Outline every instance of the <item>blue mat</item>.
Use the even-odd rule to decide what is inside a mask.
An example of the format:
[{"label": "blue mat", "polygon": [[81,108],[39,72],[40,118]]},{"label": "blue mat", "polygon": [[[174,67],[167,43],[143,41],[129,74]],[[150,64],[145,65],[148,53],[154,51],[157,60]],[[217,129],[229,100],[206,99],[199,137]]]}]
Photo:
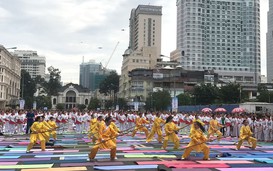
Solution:
[{"label": "blue mat", "polygon": [[21,156],[0,156],[0,159],[16,159],[20,157]]},{"label": "blue mat", "polygon": [[[41,161],[25,161],[21,163],[23,164],[27,164],[25,165],[32,164],[54,164],[69,163],[83,163],[87,161],[87,158],[83,158],[85,159],[76,159],[72,160],[74,159],[66,160],[57,160]],[[1,169],[0,171],[2,171]]]},{"label": "blue mat", "polygon": [[157,169],[158,167],[158,165],[124,165],[122,166],[94,166],[94,169],[97,170],[126,170],[131,169],[129,170],[134,169]]},{"label": "blue mat", "polygon": [[273,160],[269,158],[257,158],[259,159],[255,159],[254,161],[262,163],[273,164]]},{"label": "blue mat", "polygon": [[228,164],[233,168],[249,168],[264,167],[273,167],[273,164],[260,164],[254,163],[256,164]]}]

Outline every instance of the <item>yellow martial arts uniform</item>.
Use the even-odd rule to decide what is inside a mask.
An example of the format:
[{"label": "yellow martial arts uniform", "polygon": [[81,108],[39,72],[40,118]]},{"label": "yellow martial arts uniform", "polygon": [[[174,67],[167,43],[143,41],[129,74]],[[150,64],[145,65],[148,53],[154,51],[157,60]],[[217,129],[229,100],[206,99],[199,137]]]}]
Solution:
[{"label": "yellow martial arts uniform", "polygon": [[94,136],[97,134],[98,128],[97,121],[98,123],[97,118],[94,118],[90,120],[90,124],[89,135],[88,135],[90,139],[93,134],[92,142],[95,143],[95,142],[98,137]]},{"label": "yellow martial arts uniform", "polygon": [[252,149],[255,149],[256,148],[257,140],[257,139],[252,137],[252,133],[253,134],[249,126],[247,125],[248,126],[243,125],[240,130],[240,134],[239,141],[237,145],[237,149],[240,149],[241,146],[244,140],[245,140],[251,143],[252,145]]},{"label": "yellow martial arts uniform", "polygon": [[166,137],[165,135],[164,140],[162,148],[165,149],[166,149],[169,140],[173,142],[174,144],[174,149],[178,149],[180,145],[179,139],[175,132],[176,131],[180,130],[179,129],[179,127],[177,127],[175,123],[171,122],[169,122],[165,125],[165,129]]},{"label": "yellow martial arts uniform", "polygon": [[[193,123],[196,122],[198,122],[203,126],[206,124],[199,119],[195,119],[194,118]],[[191,127],[189,136],[189,138],[192,132],[195,128],[194,129],[194,124],[192,124]]]},{"label": "yellow martial arts uniform", "polygon": [[[46,140],[44,136],[43,137],[43,133],[38,133],[42,131],[41,130],[47,129],[42,122],[34,122],[30,129],[31,129],[32,133],[30,135],[30,142],[27,147],[27,151],[28,151],[33,148],[33,147],[36,143],[38,139],[40,142],[41,148],[43,152],[45,150],[45,146]],[[33,133],[34,132],[36,133]]]},{"label": "yellow martial arts uniform", "polygon": [[162,132],[160,124],[164,124],[165,122],[164,120],[158,117],[157,116],[154,120],[154,123],[151,131],[146,140],[146,142],[148,142],[152,141],[153,138],[155,133],[158,135],[158,142],[162,143],[162,138],[163,140],[162,133]]},{"label": "yellow martial arts uniform", "polygon": [[[108,128],[105,124],[101,124],[100,128],[99,129],[99,138],[97,142],[95,143],[98,145],[96,145],[92,148],[90,153],[89,154],[89,159],[94,159],[98,151],[98,149],[110,149],[110,157],[112,160],[115,159],[116,155],[116,144],[113,140],[112,138],[117,136],[119,134],[113,128],[113,126],[109,125]],[[104,141],[106,142],[103,142]]]},{"label": "yellow martial arts uniform", "polygon": [[51,127],[48,123],[47,121],[43,121],[42,123],[44,126],[42,130],[39,131],[43,132],[45,133],[42,133],[45,138],[46,142],[48,142],[50,138]]},{"label": "yellow martial arts uniform", "polygon": [[139,118],[141,117],[137,118],[135,122],[136,124],[136,126],[132,134],[132,136],[133,138],[138,131],[142,132],[146,132],[145,133],[147,139],[149,133],[147,127],[146,129],[145,124],[147,124],[150,122],[148,121],[143,118]]},{"label": "yellow martial arts uniform", "polygon": [[219,131],[219,127],[222,127],[221,124],[219,124],[217,120],[213,119],[212,119],[209,124],[209,128],[207,138],[210,138],[210,136],[215,134],[216,132],[217,136],[217,139],[219,142],[222,137],[222,133]]},{"label": "yellow martial arts uniform", "polygon": [[[114,122],[111,122],[110,126],[115,132],[119,133],[121,131],[119,129]],[[116,138],[113,139],[113,140],[116,145]],[[110,137],[115,137],[116,135],[115,134]]]},{"label": "yellow martial arts uniform", "polygon": [[[205,144],[207,140],[207,139],[204,135],[202,131],[203,130],[193,128],[190,136],[191,140],[186,149],[183,155],[182,154],[182,159],[186,159],[190,154],[192,150],[195,150],[197,152],[201,152],[201,150],[204,154],[204,160],[208,160],[209,158],[209,151],[210,153],[209,147]],[[197,145],[198,144],[200,145]]]},{"label": "yellow martial arts uniform", "polygon": [[57,126],[55,122],[56,121],[53,121],[49,120],[48,123],[51,128],[53,129],[55,129],[50,132],[50,133],[54,139],[55,141],[57,138],[56,130]]}]

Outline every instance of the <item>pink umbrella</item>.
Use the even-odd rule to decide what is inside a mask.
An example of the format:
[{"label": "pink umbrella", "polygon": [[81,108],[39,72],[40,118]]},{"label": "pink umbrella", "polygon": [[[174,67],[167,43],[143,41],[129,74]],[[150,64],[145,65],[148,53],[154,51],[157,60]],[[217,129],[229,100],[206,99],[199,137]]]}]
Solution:
[{"label": "pink umbrella", "polygon": [[212,109],[208,108],[204,108],[200,111],[204,113],[208,113],[212,112]]},{"label": "pink umbrella", "polygon": [[217,112],[226,112],[226,109],[222,108],[218,108],[213,111]]},{"label": "pink umbrella", "polygon": [[238,107],[239,108],[234,108],[232,111],[232,113],[241,113],[246,111],[242,108]]}]

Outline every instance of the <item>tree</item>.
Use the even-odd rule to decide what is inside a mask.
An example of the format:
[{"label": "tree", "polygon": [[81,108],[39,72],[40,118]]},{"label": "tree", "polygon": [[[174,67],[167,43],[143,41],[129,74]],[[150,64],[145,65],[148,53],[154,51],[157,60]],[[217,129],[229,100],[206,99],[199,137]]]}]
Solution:
[{"label": "tree", "polygon": [[88,110],[97,110],[97,108],[100,108],[100,101],[96,98],[91,98],[90,102],[88,106]]},{"label": "tree", "polygon": [[178,104],[179,106],[184,105],[192,105],[192,99],[191,95],[187,93],[182,93],[184,94],[180,94],[177,96],[178,100]]},{"label": "tree", "polygon": [[51,99],[49,96],[38,96],[35,98],[37,105],[37,109],[42,109],[43,111],[44,107],[48,107],[46,108],[50,109],[52,108]]},{"label": "tree", "polygon": [[108,76],[100,83],[99,88],[100,93],[102,93],[106,95],[107,95],[111,94],[111,90],[112,92],[113,90],[115,95],[118,91],[119,89],[119,78],[118,74],[114,71],[112,71],[109,76]]},{"label": "tree", "polygon": [[82,111],[86,109],[86,105],[83,104],[79,104],[78,107],[79,110]]},{"label": "tree", "polygon": [[31,109],[33,104],[34,99],[33,96],[36,91],[36,86],[35,82],[31,77],[29,73],[25,70],[21,70],[21,86],[20,97],[25,100],[25,108]]},{"label": "tree", "polygon": [[220,90],[220,98],[223,104],[224,103],[233,104],[238,103],[240,102],[242,97],[240,93],[241,93],[241,92],[240,88],[241,90],[240,84],[234,83],[230,83],[226,85],[221,87]]},{"label": "tree", "polygon": [[[168,91],[157,91],[159,92],[154,92],[151,94],[150,101],[152,101],[152,106],[149,108],[153,107],[152,108],[158,111],[166,110],[168,106],[169,107],[171,103],[171,97]],[[146,102],[149,103],[148,101],[149,99],[148,97]]]},{"label": "tree", "polygon": [[113,107],[113,101],[111,100],[106,100],[105,103],[105,109],[111,109],[109,108]]},{"label": "tree", "polygon": [[200,84],[202,85],[195,86],[194,89],[193,93],[194,97],[194,103],[199,105],[203,105],[212,104],[218,99],[219,95],[219,90],[216,86],[209,84]]},{"label": "tree", "polygon": [[62,111],[60,110],[64,110],[65,106],[66,105],[62,103],[58,103],[56,106],[56,109]]},{"label": "tree", "polygon": [[117,103],[119,105],[119,109],[121,110],[125,110],[129,108],[128,107],[126,100],[123,98],[118,98]]},{"label": "tree", "polygon": [[60,84],[61,75],[60,77],[61,71],[58,70],[60,69],[55,68],[52,66],[51,65],[48,69],[49,75],[50,73],[50,78],[48,83],[45,86],[47,93],[49,96],[56,95],[58,95],[58,92],[61,87],[61,82]]},{"label": "tree", "polygon": [[273,100],[273,93],[268,91],[267,87],[265,85],[259,84],[258,87],[258,92],[259,96],[258,94],[257,99],[259,102],[267,102],[271,103]]}]

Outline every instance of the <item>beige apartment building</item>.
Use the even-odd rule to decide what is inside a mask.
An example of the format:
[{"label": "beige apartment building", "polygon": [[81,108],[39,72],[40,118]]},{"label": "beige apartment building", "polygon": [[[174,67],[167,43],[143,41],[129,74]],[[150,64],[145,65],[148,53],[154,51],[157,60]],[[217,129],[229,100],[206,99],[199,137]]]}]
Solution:
[{"label": "beige apartment building", "polygon": [[143,69],[153,69],[157,65],[157,61],[160,59],[161,49],[161,26],[162,8],[161,6],[143,5],[139,5],[136,9],[132,9],[130,19],[130,36],[129,45],[128,49],[124,52],[123,58],[120,81],[119,93],[119,97],[127,99],[127,101],[132,101],[130,93],[130,88],[135,84],[139,84],[136,82],[131,82],[131,78],[130,78],[128,73],[134,69],[142,68]]},{"label": "beige apartment building", "polygon": [[4,46],[0,45],[0,109],[3,109],[9,105],[15,105],[19,103],[20,89],[21,69],[21,63],[19,59],[19,58],[13,56]]}]

